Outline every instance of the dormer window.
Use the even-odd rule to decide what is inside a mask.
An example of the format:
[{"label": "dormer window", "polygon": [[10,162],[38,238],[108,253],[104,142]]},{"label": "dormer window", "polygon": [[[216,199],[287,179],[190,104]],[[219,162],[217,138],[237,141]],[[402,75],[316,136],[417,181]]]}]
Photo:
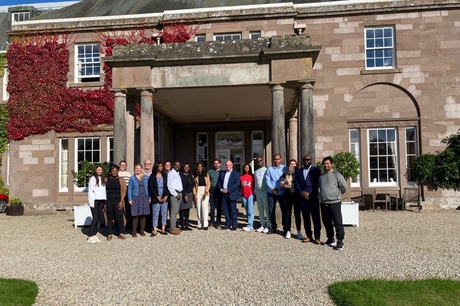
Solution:
[{"label": "dormer window", "polygon": [[12,20],[11,19],[13,25],[14,24],[21,22],[26,21],[30,19],[30,11],[24,11],[20,12],[14,12],[11,14]]}]

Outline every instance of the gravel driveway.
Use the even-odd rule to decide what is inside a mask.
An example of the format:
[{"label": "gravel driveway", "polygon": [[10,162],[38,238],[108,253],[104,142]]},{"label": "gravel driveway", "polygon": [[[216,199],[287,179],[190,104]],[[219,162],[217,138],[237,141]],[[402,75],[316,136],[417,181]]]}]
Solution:
[{"label": "gravel driveway", "polygon": [[[287,239],[280,235],[270,235],[253,232],[216,230],[183,232],[180,236],[169,235],[165,236],[128,238],[124,241],[116,239],[109,242],[99,235],[103,242],[93,245],[86,243],[86,228],[73,229],[72,214],[60,212],[53,216],[32,216],[10,217],[0,213],[0,256],[2,264],[0,277],[29,279],[35,281],[40,287],[36,305],[333,305],[327,293],[327,285],[338,281],[373,277],[395,279],[438,277],[460,279],[460,211],[443,210],[418,213],[410,212],[360,212],[360,227],[345,227],[344,251],[335,251],[329,247],[302,243],[295,238]],[[325,240],[325,233],[323,228],[321,240]],[[193,209],[191,220],[196,220]]]}]

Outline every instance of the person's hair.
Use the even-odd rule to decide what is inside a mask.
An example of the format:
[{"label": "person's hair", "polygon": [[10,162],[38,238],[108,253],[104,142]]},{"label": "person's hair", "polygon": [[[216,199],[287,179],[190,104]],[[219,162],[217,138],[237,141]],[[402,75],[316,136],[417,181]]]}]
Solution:
[{"label": "person's hair", "polygon": [[140,166],[143,170],[143,165],[141,163],[137,163],[134,165],[134,169],[138,166]]},{"label": "person's hair", "polygon": [[244,172],[245,170],[244,169],[247,165],[249,168],[248,174],[253,175],[252,171],[252,167],[248,164],[246,164],[243,166],[243,174],[247,174]]},{"label": "person's hair", "polygon": [[222,163],[221,160],[222,159],[216,158],[212,161],[215,162],[216,162],[216,161],[220,163]]},{"label": "person's hair", "polygon": [[324,157],[322,161],[322,164],[324,164],[324,162],[328,160],[328,162],[329,160],[332,165],[333,163],[333,158],[330,156],[326,156],[328,157]]},{"label": "person's hair", "polygon": [[152,174],[155,175],[157,174],[159,170],[158,169],[158,168],[161,164],[164,168],[164,164],[160,161],[159,161],[155,163],[152,168]]},{"label": "person's hair", "polygon": [[282,157],[280,153],[277,153],[273,154],[273,159],[277,156],[279,156],[281,160],[282,158]]},{"label": "person's hair", "polygon": [[122,160],[119,162],[119,166],[122,162],[123,163],[127,164],[127,161],[126,160]]},{"label": "person's hair", "polygon": [[298,164],[299,165],[297,161],[295,160],[297,159],[290,159],[289,164],[293,161],[296,163],[296,168],[298,168]]},{"label": "person's hair", "polygon": [[163,165],[165,166],[168,162],[171,166],[172,168],[172,164],[171,161],[167,160],[168,161],[165,161]]},{"label": "person's hair", "polygon": [[[105,177],[104,169],[102,165],[100,164],[96,164],[94,167],[92,176],[94,176],[96,180],[96,185],[99,186],[99,181],[98,177],[102,178],[101,179],[102,185],[105,185],[104,179]],[[99,167],[100,168],[103,170],[101,176],[98,175],[96,171]]]},{"label": "person's hair", "polygon": [[193,176],[196,177],[197,177],[199,173],[198,172],[198,167],[199,165],[203,166],[203,169],[201,173],[205,178],[207,176],[207,172],[206,167],[203,162],[197,162],[194,169]]}]

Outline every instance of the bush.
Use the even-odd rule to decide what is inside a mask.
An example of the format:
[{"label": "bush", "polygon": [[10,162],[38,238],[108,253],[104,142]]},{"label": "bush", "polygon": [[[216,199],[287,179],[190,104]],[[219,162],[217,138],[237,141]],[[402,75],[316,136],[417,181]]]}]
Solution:
[{"label": "bush", "polygon": [[460,155],[460,129],[457,133],[446,137],[440,142],[447,145],[444,151],[433,154],[430,153],[421,155],[416,159],[416,178],[420,184],[430,184],[435,191],[439,188],[447,189],[460,190],[460,159],[458,158]]},{"label": "bush", "polygon": [[9,201],[9,206],[20,206],[22,205],[22,201],[18,198],[10,198]]},{"label": "bush", "polygon": [[[359,162],[353,154],[349,152],[340,152],[332,157],[334,162],[333,167],[336,171],[340,173],[346,180],[350,178],[354,178],[358,176],[360,172],[359,171]],[[316,165],[322,170],[323,170],[321,161],[318,161]]]},{"label": "bush", "polygon": [[88,186],[88,184],[89,180],[93,173],[94,169],[94,168],[97,164],[101,164],[104,170],[105,175],[108,175],[111,163],[107,162],[102,163],[96,163],[98,162],[93,163],[88,161],[82,161],[81,165],[81,169],[77,171],[72,170],[72,174],[74,178],[74,182],[80,187],[84,187]]},{"label": "bush", "polygon": [[9,189],[4,186],[4,182],[2,177],[0,177],[0,193],[8,196],[9,194]]}]

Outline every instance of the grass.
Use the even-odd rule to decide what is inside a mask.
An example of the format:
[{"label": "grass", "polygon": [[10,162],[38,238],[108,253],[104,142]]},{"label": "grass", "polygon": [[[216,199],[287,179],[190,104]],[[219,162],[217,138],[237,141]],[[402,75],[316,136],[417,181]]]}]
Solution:
[{"label": "grass", "polygon": [[339,282],[329,286],[328,291],[334,302],[339,306],[394,306],[398,305],[411,306],[441,306],[460,305],[460,281],[445,279],[405,280],[384,280],[370,279],[364,280]]},{"label": "grass", "polygon": [[4,306],[8,306],[12,305],[17,306],[23,306],[34,305],[36,297],[38,293],[38,288],[35,282],[17,279],[6,279],[0,278],[0,305]]}]

